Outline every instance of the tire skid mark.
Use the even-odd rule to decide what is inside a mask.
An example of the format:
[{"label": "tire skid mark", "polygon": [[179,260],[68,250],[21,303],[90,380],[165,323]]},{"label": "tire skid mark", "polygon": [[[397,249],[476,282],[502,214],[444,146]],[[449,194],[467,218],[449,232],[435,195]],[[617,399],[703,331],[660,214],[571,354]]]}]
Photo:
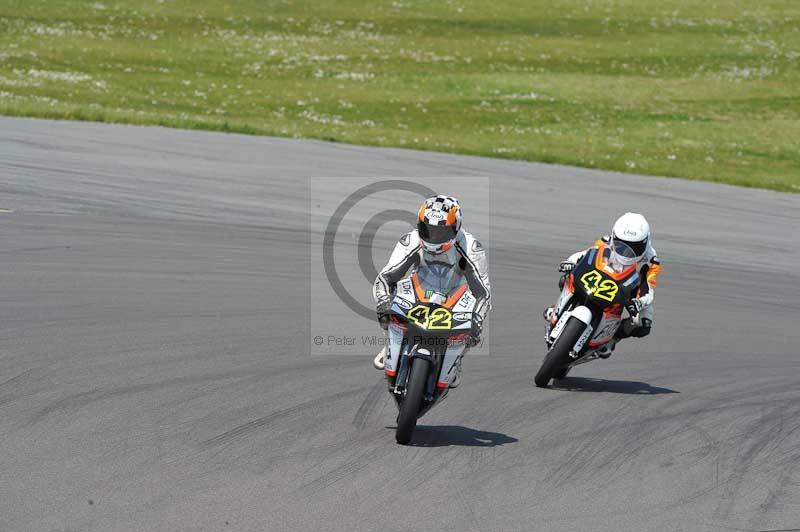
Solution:
[{"label": "tire skid mark", "polygon": [[797,468],[797,462],[800,457],[800,452],[789,457],[783,463],[775,483],[769,490],[764,500],[759,506],[757,514],[750,521],[751,526],[757,526],[765,521],[771,513],[782,514],[784,507],[782,501],[785,499],[791,499],[792,495],[789,491],[790,487],[799,485],[793,481]]},{"label": "tire skid mark", "polygon": [[[715,399],[709,406],[696,408],[688,410],[666,413],[667,408],[652,409],[655,414],[651,420],[661,423],[678,422],[685,422],[685,418],[692,418],[709,414],[715,414],[727,411],[755,407],[771,407],[776,405],[776,399],[766,399],[761,401],[729,403],[722,399]],[[616,420],[607,427],[620,431],[633,429],[641,425],[643,421],[651,419],[639,415],[634,417],[629,421],[622,421]],[[572,434],[577,439],[590,437],[595,433],[594,428]],[[750,430],[744,430],[737,434],[720,439],[720,441],[730,441],[739,436],[749,434]],[[788,398],[781,401],[781,403],[791,403],[797,400],[793,398]],[[670,409],[674,409],[674,405],[670,404]],[[641,413],[641,409],[636,412]]]},{"label": "tire skid mark", "polygon": [[[750,526],[757,527],[769,519],[770,514],[774,514],[780,517],[784,509],[784,501],[796,501],[796,487],[800,485],[800,479],[796,479],[800,454],[797,450],[797,442],[788,441],[800,431],[800,422],[789,428],[786,427],[786,419],[797,419],[800,415],[800,407],[795,405],[794,409],[778,407],[773,411],[773,418],[778,418],[777,429],[777,436],[772,438],[769,450],[764,452],[760,460],[754,461],[754,465],[758,465],[760,473],[765,474],[769,478],[774,478],[774,482],[767,489],[763,501],[759,504],[750,520]],[[764,437],[768,437],[772,433],[767,433]]]},{"label": "tire skid mark", "polygon": [[581,437],[574,438],[572,443],[565,452],[563,457],[557,465],[550,472],[547,479],[554,480],[556,484],[561,485],[570,481],[589,464],[593,461],[596,456],[609,448],[609,440],[619,434],[615,429],[613,420],[617,419],[628,409],[630,405],[621,405],[616,411],[595,421],[590,430]]},{"label": "tire skid mark", "polygon": [[[689,431],[694,432],[703,440],[702,445],[671,457],[684,456],[700,452],[699,456],[692,463],[696,464],[709,459],[713,459],[714,477],[714,489],[731,479],[720,479],[721,443],[727,440],[735,440],[737,437],[716,438],[701,426],[700,418],[715,410],[739,409],[753,406],[741,403],[725,404],[720,401],[711,401],[713,408],[708,407],[666,414],[664,410],[671,409],[685,401],[675,398],[666,405],[654,410],[654,415],[642,417],[641,411],[631,412],[622,407],[612,414],[603,416],[591,429],[575,436],[575,442],[557,467],[552,470],[550,478],[559,477],[555,482],[562,484],[574,479],[582,470],[601,471],[611,476],[603,477],[609,482],[624,475],[650,447],[673,440]],[[767,406],[763,403],[755,403],[763,409]],[[766,437],[774,442],[774,433]],[[740,436],[747,435],[751,431],[743,431]]]},{"label": "tire skid mark", "polygon": [[35,371],[35,370],[39,368],[32,368],[21,372],[0,383],[0,388],[13,384],[15,384],[19,380]]},{"label": "tire skid mark", "polygon": [[[793,455],[788,458],[782,448],[797,448],[787,441],[800,428],[800,424],[787,430],[784,419],[800,417],[796,396],[758,401],[748,400],[752,397],[760,395],[764,387],[749,387],[728,396],[707,397],[698,399],[703,406],[696,409],[697,397],[690,403],[679,399],[677,405],[691,407],[688,411],[666,414],[661,412],[653,419],[661,423],[684,423],[689,422],[667,437],[675,437],[688,429],[699,435],[705,441],[702,445],[694,447],[677,454],[669,454],[672,459],[700,452],[695,464],[705,460],[711,460],[706,467],[712,467],[708,474],[714,479],[709,486],[695,493],[694,499],[682,497],[667,508],[678,508],[686,504],[696,504],[701,496],[708,496],[716,506],[716,514],[722,519],[728,519],[733,512],[739,499],[739,493],[752,474],[771,474],[774,468],[775,484],[781,485],[781,473],[787,462],[798,457]],[[792,391],[786,383],[768,386],[776,395]],[[725,429],[737,429],[732,433],[725,433]],[[752,422],[753,414],[761,412]],[[744,454],[740,450],[746,447]]]},{"label": "tire skid mark", "polygon": [[360,387],[358,388],[344,391],[309,400],[271,413],[245,423],[202,442],[201,446],[206,448],[220,445],[239,438],[264,427],[280,419],[294,415],[319,405],[344,399],[362,392],[364,388]]},{"label": "tire skid mark", "polygon": [[[273,445],[262,445],[256,440],[269,437],[275,431],[295,430],[297,421],[304,420],[304,425],[313,430],[316,426],[309,416],[315,412],[329,417],[329,411],[319,406],[320,401],[302,403],[306,406],[297,405],[272,413],[270,422],[280,418],[281,426],[274,429],[245,437],[227,439],[217,444],[199,444],[192,454],[194,462],[204,464],[206,472],[213,471],[225,471],[233,465],[242,466],[265,474],[273,468],[276,463],[295,460],[300,463],[310,464],[300,476],[304,477],[312,474],[319,469],[319,465],[350,452],[362,442],[372,437],[376,433],[368,431],[353,432],[351,437],[333,439],[321,444],[313,443],[309,446],[288,449]],[[363,387],[348,393],[341,394],[340,399],[348,399],[352,396],[364,392]],[[331,396],[324,400],[332,401]]]},{"label": "tire skid mark", "polygon": [[461,513],[466,518],[461,520],[460,525],[468,527],[466,530],[473,532],[481,532],[487,528],[483,524],[484,520],[476,512],[473,504],[469,502],[473,499],[467,491],[465,484],[457,484],[456,489],[456,496],[452,498],[461,509]]},{"label": "tire skid mark", "polygon": [[369,418],[373,416],[382,404],[381,397],[386,392],[387,386],[385,381],[382,377],[369,391],[356,413],[352,422],[357,428],[362,429],[366,427]]},{"label": "tire skid mark", "polygon": [[[358,441],[361,447],[367,447],[362,452],[356,453],[350,453],[350,457],[342,464],[302,485],[298,490],[308,494],[314,494],[324,490],[334,485],[348,477],[360,471],[368,466],[385,454],[385,448],[379,444],[385,440],[385,434],[381,431],[376,431],[370,438]],[[348,444],[345,448],[351,449],[354,447]]]},{"label": "tire skid mark", "polygon": [[[263,379],[262,375],[253,375],[252,369],[246,368],[220,373],[183,376],[158,381],[127,385],[110,388],[96,388],[72,394],[54,401],[35,412],[29,423],[31,425],[35,424],[47,416],[57,412],[79,409],[98,401],[117,398],[123,396],[158,392],[183,386],[206,385],[218,382],[224,387],[226,381],[237,380],[246,382],[257,379]],[[203,393],[208,393],[211,388],[205,387]]]},{"label": "tire skid mark", "polygon": [[[0,389],[4,388],[8,388],[8,389],[16,387],[25,377],[30,375],[40,368],[31,368],[31,369],[21,372],[14,376],[0,383]],[[22,394],[18,393],[10,392],[0,396],[0,407],[24,397],[28,397],[40,392],[40,388],[33,391],[28,391]]]},{"label": "tire skid mark", "polygon": [[723,485],[723,492],[715,513],[723,518],[728,518],[733,512],[741,491],[751,472],[757,466],[764,466],[764,462],[768,457],[765,452],[769,447],[776,434],[781,431],[782,407],[768,409],[764,407],[756,418],[749,423],[751,429],[742,441],[733,449],[728,461],[733,463],[728,476]]}]

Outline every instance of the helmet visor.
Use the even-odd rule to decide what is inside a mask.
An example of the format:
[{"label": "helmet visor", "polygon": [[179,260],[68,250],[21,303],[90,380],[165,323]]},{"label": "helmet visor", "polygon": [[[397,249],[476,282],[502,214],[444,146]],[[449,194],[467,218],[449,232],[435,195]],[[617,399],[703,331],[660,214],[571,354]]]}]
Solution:
[{"label": "helmet visor", "polygon": [[418,230],[420,238],[425,242],[429,244],[443,244],[455,239],[457,232],[455,226],[441,226],[431,225],[424,222],[418,222]]},{"label": "helmet visor", "polygon": [[610,251],[609,262],[612,267],[618,266],[625,267],[635,263],[636,261],[641,255],[636,253],[636,252],[630,245],[630,243],[615,238],[610,241]]},{"label": "helmet visor", "polygon": [[[633,242],[614,238],[614,243],[627,246],[631,250],[633,254],[633,258],[637,259],[644,255],[647,248],[647,239],[637,242]],[[622,254],[621,249],[618,253]]]}]

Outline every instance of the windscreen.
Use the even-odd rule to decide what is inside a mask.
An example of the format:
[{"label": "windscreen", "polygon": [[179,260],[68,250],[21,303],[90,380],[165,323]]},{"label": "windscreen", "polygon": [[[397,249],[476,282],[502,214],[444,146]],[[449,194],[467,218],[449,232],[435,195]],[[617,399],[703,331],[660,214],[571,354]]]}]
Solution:
[{"label": "windscreen", "polygon": [[426,291],[430,290],[448,296],[457,289],[465,282],[464,278],[459,269],[447,263],[429,263],[421,264],[417,272],[421,288]]}]

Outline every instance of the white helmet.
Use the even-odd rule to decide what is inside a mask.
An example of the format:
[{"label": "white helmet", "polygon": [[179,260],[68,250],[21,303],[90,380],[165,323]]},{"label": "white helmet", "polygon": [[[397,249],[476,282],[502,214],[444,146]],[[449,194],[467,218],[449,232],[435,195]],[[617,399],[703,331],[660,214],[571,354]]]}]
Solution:
[{"label": "white helmet", "polygon": [[650,237],[650,228],[649,224],[642,214],[628,212],[617,219],[612,228],[611,241],[611,247],[616,256],[617,260],[624,264],[632,264],[640,260],[645,254],[648,248]]}]

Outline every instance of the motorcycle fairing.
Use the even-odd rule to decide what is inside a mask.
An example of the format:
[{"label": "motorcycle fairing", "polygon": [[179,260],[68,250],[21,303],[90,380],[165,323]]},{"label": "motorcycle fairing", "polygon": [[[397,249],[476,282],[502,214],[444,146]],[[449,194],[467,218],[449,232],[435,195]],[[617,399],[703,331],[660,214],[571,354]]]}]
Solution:
[{"label": "motorcycle fairing", "polygon": [[[399,281],[390,309],[392,313],[412,322],[409,312],[421,305],[430,308],[435,312],[439,309],[446,309],[451,317],[450,326],[441,332],[454,341],[448,341],[435,387],[446,390],[454,374],[456,362],[466,349],[465,341],[472,327],[472,316],[478,300],[469,291],[467,285],[463,283],[446,294],[426,290],[415,271],[412,275]],[[401,355],[406,354],[412,355],[413,345],[409,346],[405,341],[408,334],[408,323],[393,319],[387,329],[389,344],[384,362],[384,371],[388,377],[396,377],[400,368]]]},{"label": "motorcycle fairing", "polygon": [[581,351],[586,345],[590,351],[612,340],[622,321],[622,312],[623,304],[628,301],[632,292],[638,284],[639,277],[636,265],[631,265],[618,272],[606,264],[605,257],[606,246],[599,246],[588,251],[586,255],[581,259],[567,278],[555,308],[556,323],[550,329],[547,340],[550,346],[557,339],[574,310],[578,309],[582,299],[595,310],[588,312],[590,318],[586,332],[576,344],[575,351]]}]

